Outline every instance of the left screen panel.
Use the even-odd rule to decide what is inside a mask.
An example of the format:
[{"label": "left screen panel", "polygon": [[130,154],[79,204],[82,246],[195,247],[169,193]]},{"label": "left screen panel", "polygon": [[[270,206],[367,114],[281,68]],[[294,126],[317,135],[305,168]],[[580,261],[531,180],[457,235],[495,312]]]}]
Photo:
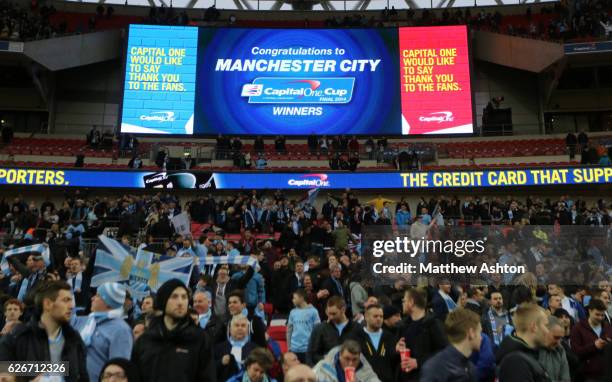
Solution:
[{"label": "left screen panel", "polygon": [[141,25],[130,25],[125,67],[124,93],[121,122],[121,133],[166,134],[189,135],[193,134],[198,40],[198,27]]}]

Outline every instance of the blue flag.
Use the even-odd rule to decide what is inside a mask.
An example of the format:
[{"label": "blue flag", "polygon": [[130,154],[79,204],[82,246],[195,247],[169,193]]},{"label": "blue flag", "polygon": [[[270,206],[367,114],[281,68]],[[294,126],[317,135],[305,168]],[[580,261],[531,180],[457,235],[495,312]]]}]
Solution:
[{"label": "blue flag", "polygon": [[105,236],[99,236],[100,243],[96,253],[96,260],[94,266],[94,275],[91,281],[91,286],[96,287],[106,282],[121,282],[127,284],[128,291],[137,301],[148,295],[150,291],[156,292],[163,283],[171,279],[179,279],[188,286],[194,263],[194,257],[171,257],[139,249],[135,254],[133,249],[128,249],[116,241]]}]

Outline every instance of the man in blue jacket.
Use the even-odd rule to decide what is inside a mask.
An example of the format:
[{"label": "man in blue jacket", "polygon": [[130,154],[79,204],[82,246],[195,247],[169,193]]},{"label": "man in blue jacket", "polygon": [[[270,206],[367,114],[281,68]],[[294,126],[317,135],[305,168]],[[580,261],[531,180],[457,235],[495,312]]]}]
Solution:
[{"label": "man in blue jacket", "polygon": [[476,372],[474,366],[469,359],[473,352],[479,351],[481,343],[481,330],[480,317],[473,312],[463,308],[459,308],[449,313],[445,322],[446,333],[450,343],[447,347],[431,358],[424,365],[421,374],[421,382],[428,382],[461,381],[470,382],[476,382]]},{"label": "man in blue jacket", "polygon": [[124,358],[129,359],[132,351],[133,343],[132,330],[123,319],[124,313],[123,307],[126,296],[126,290],[123,285],[113,282],[108,282],[99,286],[92,300],[91,308],[92,312],[87,316],[73,318],[72,323],[74,328],[78,330],[87,349],[87,368],[91,382],[98,380],[104,364],[109,360],[115,358]]},{"label": "man in blue jacket", "polygon": [[[265,283],[264,279],[260,273],[256,270],[244,289],[245,299],[246,305],[250,312],[254,311],[260,303],[259,309],[263,311],[263,305],[266,301],[265,292]],[[241,271],[235,273],[231,278],[233,280],[239,280],[246,272],[250,267],[249,265],[243,265]]]}]

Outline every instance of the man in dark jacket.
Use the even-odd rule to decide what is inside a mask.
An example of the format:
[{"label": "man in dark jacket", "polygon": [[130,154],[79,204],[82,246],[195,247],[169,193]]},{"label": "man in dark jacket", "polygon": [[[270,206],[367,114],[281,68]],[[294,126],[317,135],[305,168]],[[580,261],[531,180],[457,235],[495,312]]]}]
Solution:
[{"label": "man in dark jacket", "polygon": [[345,298],[345,292],[343,286],[343,281],[341,277],[341,269],[339,264],[331,264],[329,267],[330,277],[323,282],[320,289],[324,289],[328,290],[330,296],[340,296]]},{"label": "man in dark jacket", "polygon": [[0,342],[0,361],[68,362],[68,376],[64,377],[66,382],[89,381],[86,365],[86,353],[85,346],[79,334],[69,324],[74,305],[70,286],[62,281],[54,281],[42,284],[38,289],[35,300],[39,315],[35,315],[28,324],[18,326],[15,330]]},{"label": "man in dark jacket", "polygon": [[427,299],[425,290],[415,288],[406,290],[403,300],[403,313],[408,316],[402,324],[400,341],[403,341],[406,347],[411,350],[411,355],[407,366],[403,368],[400,377],[401,381],[420,381],[420,371],[426,360],[448,345],[442,324],[433,315],[426,313]]},{"label": "man in dark jacket", "polygon": [[193,295],[193,308],[198,315],[197,323],[208,335],[212,339],[216,335],[219,325],[218,319],[213,313],[210,304],[209,293],[207,292],[197,290]]},{"label": "man in dark jacket", "polygon": [[46,265],[41,253],[37,252],[33,252],[27,256],[26,264],[23,264],[19,255],[8,257],[7,260],[22,276],[22,280],[18,289],[18,296],[13,296],[27,303],[32,298],[31,292],[36,290],[37,285],[44,280],[46,273]]},{"label": "man in dark jacket", "polygon": [[229,269],[225,266],[218,266],[215,270],[215,281],[211,284],[212,296],[212,306],[214,314],[216,315],[218,319],[225,319],[227,311],[227,300],[230,293],[235,290],[240,289],[244,289],[252,277],[254,273],[253,267],[250,267],[241,277],[232,279],[229,275]]},{"label": "man in dark jacket", "polygon": [[606,305],[600,299],[592,299],[588,306],[589,318],[581,321],[574,326],[570,335],[570,343],[573,351],[580,359],[584,365],[583,374],[587,381],[594,380],[602,380],[605,372],[605,364],[604,349],[612,340],[612,327],[605,320]]},{"label": "man in dark jacket", "polygon": [[424,366],[421,375],[421,381],[431,381],[442,382],[446,381],[463,382],[471,382],[476,381],[476,372],[474,366],[469,359],[472,353],[480,351],[481,337],[481,330],[480,317],[472,311],[460,308],[449,313],[445,322],[445,328],[450,344],[443,350],[438,353],[427,361]]},{"label": "man in dark jacket", "polygon": [[467,299],[466,303],[465,308],[470,310],[477,314],[480,318],[486,310],[485,301],[485,297],[483,289],[478,287],[469,287],[467,294]]},{"label": "man in dark jacket", "polygon": [[496,362],[499,366],[499,373],[498,377],[500,381],[509,382],[545,382],[550,380],[545,369],[538,361],[539,348],[545,346],[548,332],[547,324],[548,320],[544,309],[533,303],[526,303],[519,306],[515,312],[513,317],[513,321],[516,335],[505,337],[496,353]]},{"label": "man in dark jacket", "polygon": [[250,341],[254,342],[257,346],[267,348],[267,342],[265,337],[266,329],[266,325],[260,317],[251,312],[249,313],[246,307],[246,303],[243,290],[234,290],[228,295],[227,302],[228,319],[220,325],[214,340],[214,344],[219,344],[228,340],[231,320],[234,316],[241,314],[245,315],[249,321],[249,331]]},{"label": "man in dark jacket", "polygon": [[164,283],[158,290],[155,302],[156,309],[162,311],[162,315],[153,319],[149,327],[135,343],[131,359],[138,368],[143,381],[151,382],[174,381],[178,382],[197,381],[216,381],[216,373],[213,359],[212,342],[206,333],[193,322],[188,313],[189,292],[186,286],[180,281],[176,279],[171,279]]},{"label": "man in dark jacket", "polygon": [[346,312],[346,304],[343,298],[339,296],[335,296],[328,299],[326,307],[326,314],[328,320],[320,323],[315,326],[311,334],[307,354],[307,364],[314,365],[321,361],[331,349],[343,343],[348,337],[354,328],[361,326],[347,319]]},{"label": "man in dark jacket", "polygon": [[441,322],[444,322],[446,318],[446,315],[457,307],[452,295],[452,287],[450,281],[446,279],[442,279],[439,283],[439,289],[435,291],[432,297],[432,306],[434,314]]},{"label": "man in dark jacket", "polygon": [[495,291],[490,294],[490,306],[481,317],[481,321],[483,332],[491,339],[494,350],[498,348],[505,336],[509,334],[507,328],[512,325],[512,319],[510,314],[504,307],[504,300],[501,292]]},{"label": "man in dark jacket", "polygon": [[291,308],[290,294],[287,292],[290,287],[290,281],[293,274],[289,267],[289,260],[286,255],[282,255],[279,261],[274,262],[272,276],[272,284],[274,287],[271,294],[271,300],[276,310],[277,311],[283,314],[288,314]]},{"label": "man in dark jacket", "polygon": [[399,309],[392,305],[388,305],[383,308],[383,329],[391,333],[396,340],[399,338],[399,333],[401,321],[401,315]]},{"label": "man in dark jacket", "polygon": [[360,344],[364,356],[380,380],[384,382],[390,382],[395,381],[397,373],[396,365],[399,364],[400,358],[395,349],[397,341],[393,335],[382,328],[384,315],[382,306],[378,304],[371,304],[366,308],[365,317],[365,326],[357,325],[352,331],[349,336]]}]

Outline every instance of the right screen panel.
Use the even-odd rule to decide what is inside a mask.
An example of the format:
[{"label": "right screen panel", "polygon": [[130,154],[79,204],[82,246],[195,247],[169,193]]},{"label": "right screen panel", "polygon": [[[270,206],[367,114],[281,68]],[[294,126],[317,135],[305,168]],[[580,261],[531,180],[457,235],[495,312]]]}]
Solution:
[{"label": "right screen panel", "polygon": [[473,133],[473,120],[467,26],[448,26],[446,27],[411,27],[399,28],[401,105],[402,119],[402,134],[466,134]]}]

